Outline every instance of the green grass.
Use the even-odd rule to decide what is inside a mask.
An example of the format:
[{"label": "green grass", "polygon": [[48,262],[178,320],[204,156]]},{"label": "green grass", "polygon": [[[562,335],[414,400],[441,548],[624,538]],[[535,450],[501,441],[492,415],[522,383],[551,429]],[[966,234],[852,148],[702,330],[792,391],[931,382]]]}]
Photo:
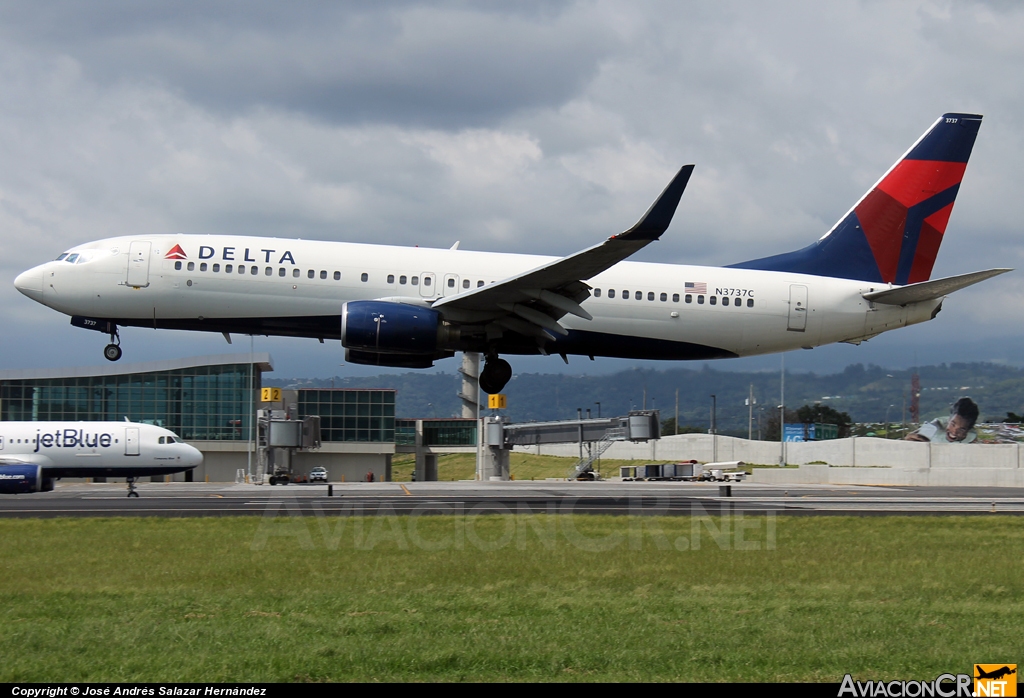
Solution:
[{"label": "green grass", "polygon": [[[848,671],[858,678],[932,679],[941,672],[967,672],[973,662],[1018,662],[1020,617],[1024,617],[1024,581],[1018,571],[1024,540],[1020,517],[777,517],[774,549],[737,550],[731,538],[722,549],[705,531],[695,551],[691,518],[647,517],[433,517],[409,518],[323,519],[258,518],[0,520],[4,549],[0,564],[0,682],[56,681],[532,680],[837,681]],[[764,542],[767,520],[749,517],[747,538]],[[455,541],[445,549],[427,550],[410,540]],[[614,545],[594,545],[606,535]]]}]

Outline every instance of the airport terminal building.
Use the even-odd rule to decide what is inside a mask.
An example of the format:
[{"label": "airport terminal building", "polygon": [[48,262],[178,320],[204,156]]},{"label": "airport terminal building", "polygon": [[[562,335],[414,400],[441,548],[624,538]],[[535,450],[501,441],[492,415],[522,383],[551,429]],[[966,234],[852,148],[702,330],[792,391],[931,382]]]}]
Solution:
[{"label": "airport terminal building", "polygon": [[395,390],[382,389],[309,389],[285,390],[281,404],[260,405],[262,374],[273,370],[271,357],[265,353],[242,353],[150,362],[67,369],[0,370],[0,421],[132,421],[154,424],[172,430],[204,454],[204,463],[191,473],[176,475],[175,479],[218,482],[237,480],[239,472],[252,473],[256,470],[255,411],[262,407],[284,408],[300,419],[307,416],[321,416],[321,446],[318,450],[295,453],[294,470],[302,473],[316,466],[326,466],[331,480],[361,481],[371,472],[376,480],[390,479],[391,458],[395,451]]}]

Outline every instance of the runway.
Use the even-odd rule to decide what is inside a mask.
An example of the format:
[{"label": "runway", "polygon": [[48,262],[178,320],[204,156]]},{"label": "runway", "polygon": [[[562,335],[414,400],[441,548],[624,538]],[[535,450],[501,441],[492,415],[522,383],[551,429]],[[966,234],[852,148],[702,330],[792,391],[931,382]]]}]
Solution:
[{"label": "runway", "polygon": [[330,497],[326,485],[261,486],[226,483],[143,483],[138,486],[140,498],[127,498],[124,484],[59,483],[54,492],[0,496],[0,517],[154,516],[161,517],[249,516],[283,514],[364,516],[523,513],[699,516],[732,512],[802,515],[901,515],[1024,514],[1024,490],[1017,488],[885,487],[869,486],[732,484],[727,497],[719,484],[671,482],[597,482],[585,483],[554,481],[482,482],[383,483],[335,483]]}]

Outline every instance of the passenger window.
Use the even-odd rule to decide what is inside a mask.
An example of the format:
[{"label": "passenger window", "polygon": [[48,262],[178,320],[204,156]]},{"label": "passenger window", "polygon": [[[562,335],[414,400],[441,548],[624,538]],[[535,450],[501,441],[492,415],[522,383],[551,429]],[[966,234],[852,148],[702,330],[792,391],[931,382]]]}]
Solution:
[{"label": "passenger window", "polygon": [[311,269],[307,271],[307,276],[310,280],[315,278],[315,271]]},{"label": "passenger window", "polygon": [[667,302],[668,297],[667,294],[668,293],[661,293],[660,296],[660,300],[663,302]]},{"label": "passenger window", "polygon": [[477,286],[478,288],[484,286],[484,281],[482,280],[478,280],[477,282]]},{"label": "passenger window", "polygon": [[250,274],[253,275],[257,275],[258,273],[258,267],[254,265],[250,268]]},{"label": "passenger window", "polygon": [[697,298],[697,303],[700,304],[704,304],[704,300],[705,300],[703,295],[698,295]]},{"label": "passenger window", "polygon": [[299,278],[300,276],[300,271],[297,267],[292,270],[292,274],[293,278]]},{"label": "passenger window", "polygon": [[212,266],[212,271],[216,273],[220,271],[220,267],[219,263],[214,263]]},{"label": "passenger window", "polygon": [[415,286],[419,284],[419,277],[417,276],[412,276],[410,281],[411,285]]},{"label": "passenger window", "polygon": [[182,264],[180,261],[176,261],[174,266],[175,270],[181,270],[182,268]]},{"label": "passenger window", "polygon": [[[340,271],[335,271],[334,274],[334,280],[338,281],[341,280],[341,276],[342,276]],[[363,280],[366,281],[365,277]],[[364,273],[364,277],[366,276]]]},{"label": "passenger window", "polygon": [[723,306],[728,306],[730,303],[729,297],[723,297],[722,302]]},{"label": "passenger window", "polygon": [[239,275],[240,274],[245,274],[246,270],[246,269],[244,265],[240,265],[237,267]]},{"label": "passenger window", "polygon": [[594,297],[599,298],[600,298],[602,293],[600,288],[596,288],[595,290],[594,288]]},{"label": "passenger window", "polygon": [[204,272],[207,271],[208,267],[207,263],[204,262],[200,264],[200,271]]},{"label": "passenger window", "polygon": [[404,285],[407,283],[407,276],[403,275],[399,277],[399,284]]},{"label": "passenger window", "polygon": [[187,270],[190,271],[194,271],[195,267],[195,266],[194,262],[188,262],[187,266]]},{"label": "passenger window", "polygon": [[265,276],[272,276],[273,274],[273,269],[270,267],[266,267],[265,270]]},{"label": "passenger window", "polygon": [[616,297],[616,293],[614,289],[609,289],[608,292],[608,298],[613,299]]},{"label": "passenger window", "polygon": [[368,273],[363,272],[360,277],[362,282],[368,282]]},{"label": "passenger window", "polygon": [[447,279],[447,284],[449,288],[454,288],[455,286],[455,280],[454,278],[451,278]]},{"label": "passenger window", "polygon": [[470,287],[470,280],[468,279],[464,279],[462,284],[464,289],[469,289]]},{"label": "passenger window", "polygon": [[710,295],[709,300],[710,305],[716,305],[717,301],[717,297],[715,296],[711,296]]},{"label": "passenger window", "polygon": [[654,292],[648,292],[648,299],[649,301],[653,301],[655,300],[655,296]]},{"label": "passenger window", "polygon": [[748,298],[747,301],[747,306],[748,308],[752,308],[754,305],[754,301],[752,298]]},{"label": "passenger window", "polygon": [[623,290],[622,293],[622,298],[628,300],[629,298],[629,293],[631,293],[627,290]]},{"label": "passenger window", "polygon": [[320,279],[327,279],[327,273],[325,270],[321,270],[319,274]]},{"label": "passenger window", "polygon": [[395,282],[395,275],[391,274],[390,273],[387,277],[387,283],[390,284],[394,284]]},{"label": "passenger window", "polygon": [[279,277],[285,277],[286,275],[286,269],[282,267],[280,268],[279,269],[279,274],[278,272]]},{"label": "passenger window", "polygon": [[430,286],[431,284],[431,277],[424,277],[423,281],[423,285],[426,286]]}]

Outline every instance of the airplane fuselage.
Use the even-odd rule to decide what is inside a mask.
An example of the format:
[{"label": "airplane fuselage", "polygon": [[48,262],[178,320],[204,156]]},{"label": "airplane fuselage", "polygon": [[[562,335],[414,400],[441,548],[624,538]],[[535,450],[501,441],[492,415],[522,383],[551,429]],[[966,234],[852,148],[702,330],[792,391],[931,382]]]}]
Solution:
[{"label": "airplane fuselage", "polygon": [[[15,284],[26,295],[66,315],[114,321],[117,325],[339,339],[341,305],[347,301],[386,299],[425,305],[550,263],[557,258],[530,255],[222,235],[153,235],[111,238],[75,247],[59,259],[36,267],[19,276]],[[861,295],[890,287],[885,284],[788,272],[623,261],[587,280],[592,296],[581,303],[593,320],[566,314],[559,322],[570,333],[546,344],[546,353],[653,359],[706,359],[756,355],[865,339],[881,332],[932,319],[941,305],[942,298],[900,306],[875,304]],[[484,342],[496,343],[502,353],[538,353],[538,343],[509,332],[505,337],[465,335],[449,349],[482,351]],[[473,323],[464,311],[440,309],[446,322]]]},{"label": "airplane fuselage", "polygon": [[125,422],[8,422],[0,422],[0,465],[16,465],[21,464],[42,466],[46,477],[56,478],[65,477],[137,476],[177,473],[202,464],[203,456],[197,449],[185,443],[171,431],[154,425]]}]

